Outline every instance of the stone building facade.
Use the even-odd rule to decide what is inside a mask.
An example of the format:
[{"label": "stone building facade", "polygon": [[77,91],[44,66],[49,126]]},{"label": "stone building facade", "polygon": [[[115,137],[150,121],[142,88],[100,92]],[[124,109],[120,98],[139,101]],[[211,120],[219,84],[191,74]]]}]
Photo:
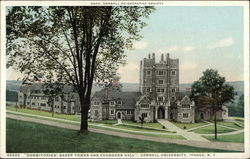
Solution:
[{"label": "stone building facade", "polygon": [[[156,62],[155,58],[155,54],[153,53],[151,58],[151,54],[149,54],[148,58],[144,58],[140,63],[140,75],[139,92],[124,92],[114,89],[106,88],[107,93],[103,90],[94,94],[92,101],[91,112],[91,116],[92,120],[113,119],[121,118],[122,119],[140,121],[139,117],[143,117],[146,122],[154,122],[159,119],[166,119],[181,122],[193,123],[195,120],[195,107],[194,102],[191,101],[188,96],[183,97],[183,99],[180,99],[179,92],[179,59],[171,59],[167,53],[165,59],[162,53],[160,62]],[[104,111],[103,110],[111,110],[116,116],[111,116],[111,111]],[[110,103],[117,103],[111,107]],[[98,107],[93,103],[97,103],[98,101]],[[109,103],[105,107],[105,103]],[[129,103],[128,101],[134,101]],[[120,107],[118,103],[121,103]],[[131,111],[129,116],[129,112]]]},{"label": "stone building facade", "polygon": [[[100,91],[95,92],[91,100],[91,106],[89,112],[89,116],[90,120],[112,120],[119,119],[130,120],[140,122],[140,117],[143,117],[145,122],[154,122],[159,119],[163,119],[185,123],[193,123],[199,120],[210,120],[212,116],[211,111],[207,107],[197,106],[194,102],[190,100],[188,92],[184,93],[179,91],[179,60],[170,58],[168,53],[165,58],[163,53],[159,62],[156,62],[154,53],[148,55],[148,58],[144,58],[140,63],[140,69],[139,92],[123,92],[120,88],[117,80],[115,80],[112,86],[108,88],[105,88]],[[52,106],[48,104],[49,96],[45,95],[43,85],[42,83],[34,83],[36,84],[22,86],[18,95],[18,104],[23,107],[47,111],[52,111]],[[79,95],[73,91],[73,86],[69,85],[65,85],[63,88],[63,97],[60,95],[54,98],[53,105],[53,111],[57,113],[74,114],[80,114],[81,110],[80,106]],[[225,111],[217,112],[217,119],[220,120],[227,118],[228,114],[227,107],[223,106]]]},{"label": "stone building facade", "polygon": [[55,113],[74,114],[80,114],[80,103],[78,94],[73,92],[73,87],[69,85],[65,85],[62,91],[63,91],[63,96],[58,95],[58,96],[53,98],[53,104],[51,105],[48,104],[49,96],[44,94],[44,89],[45,91],[44,84],[42,83],[32,83],[34,84],[25,85],[21,86],[18,95],[18,105],[22,107],[33,109],[36,109],[46,111],[52,111],[52,109]]}]

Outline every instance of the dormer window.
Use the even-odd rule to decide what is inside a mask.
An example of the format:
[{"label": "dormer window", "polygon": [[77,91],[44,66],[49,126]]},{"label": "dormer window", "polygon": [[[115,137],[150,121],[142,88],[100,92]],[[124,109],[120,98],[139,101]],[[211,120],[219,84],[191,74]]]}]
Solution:
[{"label": "dormer window", "polygon": [[117,104],[120,105],[122,104],[122,101],[117,101]]},{"label": "dormer window", "polygon": [[110,105],[115,105],[115,103],[116,102],[112,101],[111,100]]},{"label": "dormer window", "polygon": [[190,108],[190,105],[188,104],[184,104],[183,103],[182,108]]}]

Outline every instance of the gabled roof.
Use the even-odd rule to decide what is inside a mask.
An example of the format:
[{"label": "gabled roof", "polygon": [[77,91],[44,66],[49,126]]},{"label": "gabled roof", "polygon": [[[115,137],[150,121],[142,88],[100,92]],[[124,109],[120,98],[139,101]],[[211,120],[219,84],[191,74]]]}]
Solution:
[{"label": "gabled roof", "polygon": [[122,105],[121,106],[117,106],[117,109],[134,109],[136,102],[139,98],[141,94],[140,92],[124,92],[117,90],[108,90],[108,96],[107,100],[105,97],[105,93],[104,89],[95,93],[92,99],[94,98],[98,98],[102,101],[100,102],[118,101],[122,101]]},{"label": "gabled roof", "polygon": [[[46,89],[46,84],[44,83],[34,83],[32,84],[26,85],[22,85],[20,88],[20,92],[27,93],[28,89],[31,91],[39,90],[42,91]],[[65,84],[63,87],[63,88],[62,92],[67,93],[69,93],[74,92],[74,88],[73,86],[69,84]]]}]

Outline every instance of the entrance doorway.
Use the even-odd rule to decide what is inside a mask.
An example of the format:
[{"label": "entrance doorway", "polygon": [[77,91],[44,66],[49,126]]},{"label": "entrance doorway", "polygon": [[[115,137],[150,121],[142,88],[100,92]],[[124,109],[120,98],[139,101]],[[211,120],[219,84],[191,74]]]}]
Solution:
[{"label": "entrance doorway", "polygon": [[201,113],[200,116],[201,119],[204,119],[204,113]]},{"label": "entrance doorway", "polygon": [[158,119],[164,119],[165,117],[165,111],[163,107],[160,107],[158,110]]},{"label": "entrance doorway", "polygon": [[117,119],[121,119],[121,112],[118,112],[117,117]]}]

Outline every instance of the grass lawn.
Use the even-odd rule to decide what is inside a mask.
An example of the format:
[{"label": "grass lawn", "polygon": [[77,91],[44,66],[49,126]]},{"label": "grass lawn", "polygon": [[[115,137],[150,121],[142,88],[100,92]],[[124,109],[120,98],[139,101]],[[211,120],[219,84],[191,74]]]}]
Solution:
[{"label": "grass lawn", "polygon": [[244,143],[244,133],[238,133],[240,134],[229,135],[217,136],[217,140],[214,139],[214,136],[202,136],[204,137],[208,139],[208,140],[222,142],[231,142]]},{"label": "grass lawn", "polygon": [[[201,134],[213,134],[214,132],[214,126],[212,125],[213,126],[208,126],[200,128],[193,130],[193,132]],[[217,127],[217,133],[225,133],[235,131],[235,130],[230,129],[218,126]]]},{"label": "grass lawn", "polygon": [[148,131],[153,132],[160,132],[164,133],[165,132],[170,133],[174,133],[176,132],[169,131],[162,129],[163,130],[158,129],[160,130],[154,129],[153,129],[142,127],[141,129],[141,127],[126,125],[124,125],[120,124],[122,125],[113,126],[113,127],[129,130],[140,131],[144,132],[142,131],[146,132],[150,132]]},{"label": "grass lawn", "polygon": [[[17,112],[32,114],[37,115],[49,117],[52,117],[52,113],[50,112],[35,110],[28,109],[24,108],[18,108],[18,109],[11,107],[6,106],[7,111],[8,110],[15,111],[17,110]],[[75,115],[59,114],[55,113],[54,116],[54,118],[64,119],[67,120],[80,121],[80,115]]]},{"label": "grass lawn", "polygon": [[[229,127],[238,129],[242,129],[243,128],[239,126],[234,122],[217,122],[217,124],[218,124]],[[241,123],[241,125],[242,125],[242,124]]]},{"label": "grass lawn", "polygon": [[183,123],[171,122],[174,124],[179,127],[179,128],[184,129],[184,125],[186,128],[186,129],[190,129],[196,127],[204,125],[208,125],[207,124],[206,122],[190,123]]},{"label": "grass lawn", "polygon": [[91,126],[88,127],[93,128],[106,130],[110,130],[112,131],[125,133],[139,135],[147,136],[156,137],[171,139],[186,140],[186,138],[185,138],[180,135],[176,135],[172,134],[174,135],[164,134],[156,134],[142,133],[144,132],[140,133],[136,132],[131,132],[125,131],[114,129],[102,127],[99,127],[91,125]]},{"label": "grass lawn", "polygon": [[[157,129],[162,129],[163,126],[159,123],[157,122],[153,123],[143,123],[143,127],[147,127]],[[140,127],[141,125],[141,123],[139,123],[131,121],[126,120],[122,120],[122,123],[134,125]]]},{"label": "grass lawn", "polygon": [[112,125],[117,124],[117,120],[100,120],[102,121],[98,121],[90,122],[91,123],[99,124],[103,124]]},{"label": "grass lawn", "polygon": [[6,146],[7,153],[46,153],[79,152],[231,152],[233,151],[228,151],[212,149],[199,148],[174,144],[168,144],[149,141],[144,141],[135,139],[125,138],[114,136],[106,135],[95,133],[90,133],[87,135],[78,135],[76,131],[48,126],[34,123],[15,120],[7,118]]}]

